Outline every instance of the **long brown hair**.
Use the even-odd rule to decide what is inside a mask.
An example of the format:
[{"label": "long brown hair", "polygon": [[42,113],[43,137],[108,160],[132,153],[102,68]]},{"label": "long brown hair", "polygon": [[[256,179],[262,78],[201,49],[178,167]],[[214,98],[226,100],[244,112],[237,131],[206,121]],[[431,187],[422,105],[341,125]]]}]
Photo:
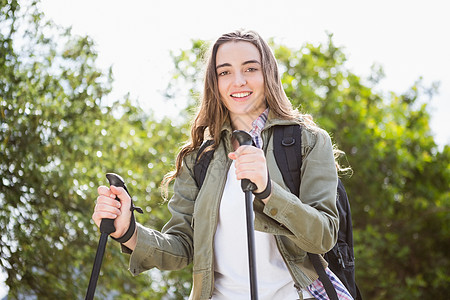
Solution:
[{"label": "long brown hair", "polygon": [[264,81],[265,96],[267,105],[272,113],[279,118],[284,119],[292,119],[297,118],[301,114],[293,108],[283,89],[277,63],[275,58],[268,44],[263,40],[259,34],[254,31],[246,30],[238,30],[233,32],[227,33],[218,38],[211,48],[208,56],[204,81],[204,89],[201,102],[199,106],[198,111],[192,123],[190,140],[183,146],[176,159],[176,169],[165,176],[162,185],[167,196],[167,186],[180,172],[183,159],[186,155],[192,152],[200,146],[204,140],[206,131],[209,133],[209,138],[214,140],[213,149],[219,144],[220,134],[222,127],[229,117],[229,112],[221,100],[218,87],[218,78],[216,70],[216,57],[219,47],[225,43],[243,41],[251,43],[256,46],[261,56],[261,62]]}]

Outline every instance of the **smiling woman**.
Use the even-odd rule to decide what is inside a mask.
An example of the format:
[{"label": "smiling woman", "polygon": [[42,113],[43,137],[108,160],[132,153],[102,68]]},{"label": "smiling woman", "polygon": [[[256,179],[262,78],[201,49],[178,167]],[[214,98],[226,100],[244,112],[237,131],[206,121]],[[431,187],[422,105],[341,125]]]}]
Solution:
[{"label": "smiling woman", "polygon": [[264,80],[261,61],[261,56],[257,48],[253,44],[246,42],[232,42],[221,45],[218,49],[216,58],[219,93],[224,104],[228,109],[233,129],[250,131],[251,127],[251,123],[267,108],[264,92]]},{"label": "smiling woman", "polygon": [[[259,299],[314,299],[313,294],[326,297],[323,286],[306,253],[325,253],[333,247],[337,239],[338,217],[336,202],[337,173],[331,140],[328,134],[313,123],[311,117],[302,114],[293,108],[282,87],[276,60],[267,43],[254,31],[240,30],[222,35],[212,46],[206,67],[203,96],[191,129],[191,139],[178,153],[175,171],[166,175],[165,184],[174,179],[174,194],[168,204],[172,217],[160,232],[135,223],[130,211],[131,199],[122,188],[101,186],[98,190],[99,194],[92,218],[98,226],[102,218],[114,218],[116,230],[111,236],[120,240],[126,253],[130,253],[130,270],[134,275],[154,267],[166,270],[180,269],[193,262],[193,286],[190,299],[248,299],[254,286],[249,280],[249,276],[246,228],[245,198],[241,188],[241,180],[248,179],[256,185],[254,193],[255,254],[250,260],[255,262]],[[274,127],[285,127],[301,126],[303,163],[301,168],[302,184],[298,197],[286,187],[275,159],[273,136]],[[202,184],[197,183],[196,169],[198,152],[204,142],[210,145],[205,151],[213,149],[214,153]],[[240,146],[232,133],[237,129],[248,131],[255,146]],[[339,299],[353,299],[327,267],[326,271],[339,291]],[[121,205],[112,199],[117,196],[121,201]]]}]

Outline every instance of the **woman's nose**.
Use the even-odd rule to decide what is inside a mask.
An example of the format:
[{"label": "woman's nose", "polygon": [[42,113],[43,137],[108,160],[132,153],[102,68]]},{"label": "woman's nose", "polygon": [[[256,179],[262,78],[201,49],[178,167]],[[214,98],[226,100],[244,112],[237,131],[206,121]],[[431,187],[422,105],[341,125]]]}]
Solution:
[{"label": "woman's nose", "polygon": [[246,80],[244,75],[240,73],[236,73],[235,76],[234,80],[234,84],[237,86],[242,86],[246,84]]}]

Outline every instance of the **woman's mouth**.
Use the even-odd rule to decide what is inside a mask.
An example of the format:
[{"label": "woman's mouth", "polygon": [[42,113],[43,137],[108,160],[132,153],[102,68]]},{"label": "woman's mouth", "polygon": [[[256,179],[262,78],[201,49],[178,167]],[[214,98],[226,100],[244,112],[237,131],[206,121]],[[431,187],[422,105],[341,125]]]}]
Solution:
[{"label": "woman's mouth", "polygon": [[241,100],[244,99],[248,97],[253,93],[251,92],[237,92],[239,93],[234,93],[230,95],[233,98],[237,100]]}]

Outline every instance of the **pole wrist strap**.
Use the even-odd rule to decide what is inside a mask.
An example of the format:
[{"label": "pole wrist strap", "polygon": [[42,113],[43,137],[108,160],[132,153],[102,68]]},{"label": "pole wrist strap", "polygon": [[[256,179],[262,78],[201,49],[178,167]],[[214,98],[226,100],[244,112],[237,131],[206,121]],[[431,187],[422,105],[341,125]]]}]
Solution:
[{"label": "pole wrist strap", "polygon": [[255,197],[259,199],[266,199],[271,193],[271,189],[272,189],[271,185],[271,181],[269,173],[267,175],[268,180],[267,183],[265,190],[259,193],[252,191]]},{"label": "pole wrist strap", "polygon": [[132,202],[132,204],[130,210],[131,210],[131,214],[130,223],[129,227],[127,231],[122,237],[118,238],[110,237],[114,240],[122,244],[127,242],[133,235],[135,231],[136,225],[135,217],[134,216],[134,211],[136,210],[140,213],[142,214],[143,212],[141,208],[139,207],[135,207]]}]

